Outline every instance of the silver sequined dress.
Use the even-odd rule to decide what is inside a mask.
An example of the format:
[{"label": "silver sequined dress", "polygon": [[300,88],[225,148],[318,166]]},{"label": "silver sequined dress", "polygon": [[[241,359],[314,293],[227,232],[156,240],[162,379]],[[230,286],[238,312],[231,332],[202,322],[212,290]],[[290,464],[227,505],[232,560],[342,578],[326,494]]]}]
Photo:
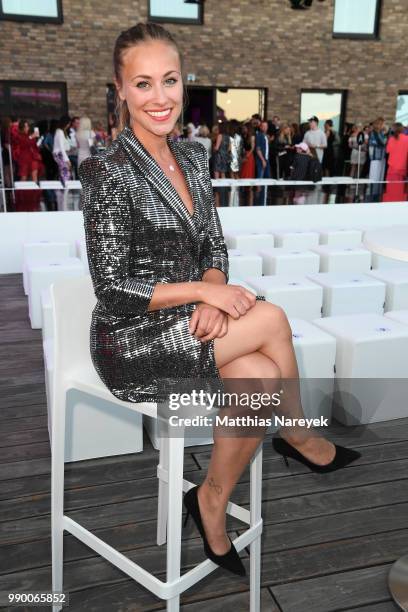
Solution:
[{"label": "silver sequined dress", "polygon": [[82,187],[82,204],[89,265],[97,301],[92,317],[90,343],[92,361],[101,379],[116,397],[129,401],[158,401],[158,381],[162,377],[174,380],[193,377],[221,380],[214,356],[214,341],[202,342],[189,333],[188,324],[195,307],[193,303],[151,311],[147,310],[156,283],[171,283],[201,280],[204,270],[213,267],[222,270],[228,278],[228,256],[214,199],[205,148],[198,142],[174,142],[168,137],[168,144],[185,176],[194,204],[194,216],[189,212],[170,181],[130,128],[126,127],[107,150],[85,160],[78,169]]}]

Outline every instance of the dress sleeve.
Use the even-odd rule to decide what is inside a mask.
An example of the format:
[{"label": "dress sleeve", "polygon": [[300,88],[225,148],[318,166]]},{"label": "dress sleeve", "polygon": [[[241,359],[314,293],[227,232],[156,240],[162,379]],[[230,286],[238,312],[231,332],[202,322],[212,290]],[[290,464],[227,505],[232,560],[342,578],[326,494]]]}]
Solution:
[{"label": "dress sleeve", "polygon": [[203,274],[208,268],[216,268],[225,273],[227,283],[229,278],[229,267],[228,254],[217,209],[215,204],[212,185],[208,165],[208,160],[205,148],[201,143],[195,143],[199,149],[201,157],[201,164],[207,186],[209,202],[210,202],[209,220],[207,233],[203,243],[200,258],[200,265]]},{"label": "dress sleeve", "polygon": [[156,284],[154,280],[131,276],[129,269],[130,254],[133,231],[133,220],[129,197],[125,189],[108,169],[104,161],[95,157],[89,157],[82,162],[79,168],[79,175],[82,185],[81,199],[83,212],[85,234],[89,266],[96,297],[101,302],[108,313],[118,316],[135,316],[146,312]]}]

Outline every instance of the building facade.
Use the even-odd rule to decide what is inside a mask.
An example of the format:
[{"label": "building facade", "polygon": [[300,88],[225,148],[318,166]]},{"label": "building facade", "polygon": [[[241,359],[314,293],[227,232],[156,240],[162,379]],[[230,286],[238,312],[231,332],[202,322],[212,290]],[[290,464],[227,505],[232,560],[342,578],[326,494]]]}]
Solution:
[{"label": "building facade", "polygon": [[[408,92],[408,72],[406,68],[408,32],[407,0],[379,0],[377,8],[378,37],[349,35],[338,37],[334,34],[335,0],[315,1],[308,10],[292,10],[289,0],[205,0],[202,23],[168,22],[163,23],[176,38],[184,55],[185,71],[194,75],[193,87],[241,88],[266,90],[266,112],[268,119],[276,114],[285,120],[298,122],[301,118],[302,92],[325,92],[335,90],[343,92],[343,118],[349,121],[370,121],[382,114],[388,123],[395,120],[398,95]],[[48,93],[43,98],[45,115],[54,107],[55,114],[60,112],[57,89],[63,106],[65,94],[69,115],[89,115],[94,122],[101,121],[106,125],[108,85],[113,83],[112,54],[114,42],[119,32],[148,17],[152,2],[144,0],[57,0],[62,17],[53,21],[33,20],[29,17],[11,18],[0,10],[0,115],[13,110],[13,96],[35,96],[35,87],[42,85]]]}]

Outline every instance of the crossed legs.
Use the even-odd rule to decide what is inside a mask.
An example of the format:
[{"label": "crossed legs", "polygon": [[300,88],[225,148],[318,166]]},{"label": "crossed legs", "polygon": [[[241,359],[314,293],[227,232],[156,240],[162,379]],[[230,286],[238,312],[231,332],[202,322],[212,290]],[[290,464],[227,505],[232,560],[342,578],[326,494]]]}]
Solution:
[{"label": "crossed legs", "polygon": [[[285,401],[274,412],[293,418],[303,418],[304,414],[301,406],[297,364],[292,342],[291,329],[284,311],[280,308],[268,302],[259,301],[243,316],[236,320],[229,317],[227,334],[223,337],[214,339],[214,351],[216,364],[223,379],[259,379],[269,394],[283,388]],[[226,507],[231,493],[256,449],[265,436],[265,428],[259,428],[256,432],[246,436],[224,436],[214,427],[214,443],[207,474],[198,492],[201,515],[209,544],[215,554],[223,554],[228,551],[230,545],[226,532]],[[314,431],[299,427],[285,427],[279,433],[283,437],[313,462],[323,464],[329,463],[335,456],[335,446]]]}]

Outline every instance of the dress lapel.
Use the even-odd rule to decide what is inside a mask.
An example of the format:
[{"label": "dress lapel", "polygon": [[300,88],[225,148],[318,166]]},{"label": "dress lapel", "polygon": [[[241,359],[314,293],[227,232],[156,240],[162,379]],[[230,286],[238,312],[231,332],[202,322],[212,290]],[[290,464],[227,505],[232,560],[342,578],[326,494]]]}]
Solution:
[{"label": "dress lapel", "polygon": [[131,128],[127,125],[119,135],[118,139],[133,163],[134,163],[157,192],[161,195],[164,202],[180,218],[193,242],[197,242],[199,235],[196,221],[200,213],[196,181],[201,172],[198,162],[185,155],[178,145],[168,135],[167,140],[170,148],[185,177],[193,201],[195,215],[192,217],[173,185],[161,168],[136,136]]}]

